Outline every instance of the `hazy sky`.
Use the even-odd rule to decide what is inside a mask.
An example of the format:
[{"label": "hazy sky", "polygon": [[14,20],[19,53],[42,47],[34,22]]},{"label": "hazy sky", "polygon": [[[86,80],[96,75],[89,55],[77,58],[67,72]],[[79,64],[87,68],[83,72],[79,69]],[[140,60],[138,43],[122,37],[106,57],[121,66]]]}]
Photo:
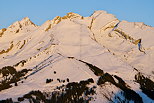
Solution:
[{"label": "hazy sky", "polygon": [[83,16],[88,16],[92,14],[95,10],[104,10],[110,13],[115,15],[118,19],[122,20],[126,20],[132,22],[143,22],[148,25],[153,26],[154,26],[154,0],[1,0],[0,3],[0,29],[5,28],[12,24],[13,22],[21,20],[23,18],[28,16],[35,24],[40,25],[44,23],[45,21],[53,19],[56,16],[63,16],[67,13],[70,12],[74,12],[79,14]]}]

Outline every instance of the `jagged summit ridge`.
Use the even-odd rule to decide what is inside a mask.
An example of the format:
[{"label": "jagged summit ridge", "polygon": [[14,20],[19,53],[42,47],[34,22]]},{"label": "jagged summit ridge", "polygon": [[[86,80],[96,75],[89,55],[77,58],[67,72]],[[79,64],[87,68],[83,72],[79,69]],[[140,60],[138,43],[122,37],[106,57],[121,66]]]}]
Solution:
[{"label": "jagged summit ridge", "polygon": [[25,26],[32,25],[36,26],[36,24],[35,24],[27,17],[23,18],[20,22],[20,24]]},{"label": "jagged summit ridge", "polygon": [[32,31],[32,29],[34,29],[38,27],[38,26],[33,23],[28,17],[23,18],[21,21],[17,21],[15,22],[7,28],[5,33],[8,34],[14,34],[25,31]]},{"label": "jagged summit ridge", "polygon": [[37,26],[27,17],[24,18],[20,21],[18,21],[9,26],[9,28],[12,28],[17,27],[15,26],[22,28],[20,27],[27,26],[31,26],[29,25]]},{"label": "jagged summit ridge", "polygon": [[[50,21],[52,26],[53,23],[54,24],[59,24],[57,23],[61,22],[61,20],[67,19],[82,18],[84,17],[76,13],[70,12],[68,13],[64,16],[63,17],[57,16],[52,20],[48,20],[44,23],[41,25],[48,24]],[[14,23],[7,28],[11,28],[16,26],[15,25],[17,26],[17,24],[20,28],[21,25],[26,26],[31,25],[38,26],[32,22],[29,17],[25,17],[20,21],[18,21]],[[90,17],[95,18],[101,15],[108,16],[110,15],[111,16],[117,19],[113,14],[109,14],[109,13],[103,10],[96,10],[98,11],[94,11],[94,13],[92,13]],[[141,23],[136,22],[136,24],[140,26],[145,25],[144,23],[140,22]],[[127,20],[126,22],[128,22]]]},{"label": "jagged summit ridge", "polygon": [[64,20],[70,20],[75,18],[79,18],[83,17],[81,16],[80,15],[76,13],[70,12],[71,13],[66,13],[68,14],[62,17],[58,16],[57,16],[52,20],[48,20],[43,24],[41,28],[43,28],[43,30],[47,31],[57,24]]}]

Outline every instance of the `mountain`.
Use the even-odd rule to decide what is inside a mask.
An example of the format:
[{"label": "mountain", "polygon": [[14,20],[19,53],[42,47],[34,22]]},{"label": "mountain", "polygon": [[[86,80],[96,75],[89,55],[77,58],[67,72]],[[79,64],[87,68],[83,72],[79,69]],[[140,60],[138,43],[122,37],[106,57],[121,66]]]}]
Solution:
[{"label": "mountain", "polygon": [[[57,16],[53,20],[49,20],[40,26],[36,25],[27,17],[24,18],[20,21],[15,22],[7,28],[0,29],[0,77],[0,102],[30,102],[35,103],[39,102],[52,103],[65,103],[69,102],[76,103],[88,102],[93,103],[104,103],[113,102],[117,103],[121,102],[136,103],[154,103],[154,70],[153,66],[154,60],[154,27],[147,26],[143,23],[122,21],[118,20],[115,16],[104,11],[95,11],[91,16],[87,17],[80,16],[79,14],[73,13],[69,13],[63,17]],[[138,45],[140,39],[142,46],[139,51]]]}]

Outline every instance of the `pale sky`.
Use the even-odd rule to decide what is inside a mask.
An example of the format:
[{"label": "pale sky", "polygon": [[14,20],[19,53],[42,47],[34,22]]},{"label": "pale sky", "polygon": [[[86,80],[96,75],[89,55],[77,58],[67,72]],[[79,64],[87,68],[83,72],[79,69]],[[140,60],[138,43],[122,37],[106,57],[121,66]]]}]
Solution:
[{"label": "pale sky", "polygon": [[66,15],[66,13],[70,12],[74,12],[79,14],[83,16],[89,16],[96,10],[104,10],[108,12],[109,13],[113,14],[120,20],[126,20],[130,22],[143,22],[146,24],[154,27],[154,0],[1,0],[0,3],[0,29],[2,28],[6,28],[13,23],[13,22],[18,21],[25,17],[29,17],[34,23],[38,25],[42,25],[45,21],[50,20],[51,20],[56,16],[62,16]]}]

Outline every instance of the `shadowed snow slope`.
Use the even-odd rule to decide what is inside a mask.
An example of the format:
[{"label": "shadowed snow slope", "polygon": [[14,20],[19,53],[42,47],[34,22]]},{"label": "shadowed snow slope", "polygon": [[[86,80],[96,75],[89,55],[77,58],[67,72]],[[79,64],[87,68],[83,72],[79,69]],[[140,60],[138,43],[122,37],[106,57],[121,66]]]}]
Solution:
[{"label": "shadowed snow slope", "polygon": [[[96,11],[89,17],[84,17],[74,13],[69,13],[63,17],[58,16],[51,20],[46,21],[43,25],[39,26],[36,25],[27,17],[20,21],[17,21],[7,28],[0,30],[0,69],[0,101],[27,102],[45,102],[53,101],[53,97],[57,92],[61,94],[56,94],[57,98],[63,102],[68,102],[69,100],[63,98],[62,96],[67,94],[68,86],[75,84],[77,82],[82,86],[84,85],[83,94],[78,93],[69,95],[72,101],[77,102],[85,102],[85,101],[94,103],[119,102],[141,102],[148,103],[153,102],[154,95],[149,97],[149,93],[153,93],[154,87],[154,65],[153,67],[154,59],[154,27],[147,26],[143,23],[120,21],[113,15],[103,11]],[[144,85],[138,80],[139,76],[151,83],[151,87]],[[142,51],[139,51],[137,43],[135,43],[138,39],[142,39]],[[42,96],[40,100],[37,94],[32,95],[30,93],[35,93],[35,91],[39,90]],[[9,68],[8,66],[15,68],[15,70]],[[90,83],[82,80],[92,81]],[[97,73],[101,71],[104,72]],[[28,97],[26,95],[31,95]],[[81,84],[86,83],[88,84]]]}]

